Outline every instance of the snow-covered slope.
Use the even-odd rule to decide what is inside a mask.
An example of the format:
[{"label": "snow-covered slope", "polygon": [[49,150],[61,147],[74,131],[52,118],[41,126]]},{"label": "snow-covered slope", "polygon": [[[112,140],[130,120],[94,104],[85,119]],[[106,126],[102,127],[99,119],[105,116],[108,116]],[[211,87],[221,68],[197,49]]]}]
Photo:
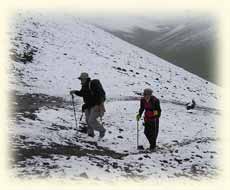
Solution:
[{"label": "snow-covered slope", "polygon": [[118,37],[128,42],[146,50],[172,63],[209,81],[219,84],[218,75],[215,68],[218,68],[216,58],[216,44],[218,40],[217,29],[215,18],[211,15],[201,14],[199,15],[183,13],[179,15],[155,14],[153,15],[138,16],[132,15],[118,15],[110,16],[108,15],[99,17],[87,17],[85,18],[88,22],[100,27]]},{"label": "snow-covered slope", "polygon": [[[12,137],[10,141],[15,158],[13,160],[14,175],[20,176],[51,177],[65,177],[73,179],[84,178],[114,180],[120,178],[134,177],[149,178],[156,177],[160,178],[185,177],[198,179],[202,176],[213,177],[218,171],[216,145],[217,138],[215,124],[220,116],[217,110],[209,108],[215,106],[220,97],[218,87],[141,49],[129,44],[94,26],[86,24],[76,17],[69,15],[25,14],[19,14],[14,17],[10,32],[10,36],[12,43],[11,55],[12,59],[11,78],[10,90],[15,90],[16,98],[14,104],[16,108],[10,133]],[[80,89],[78,77],[81,72],[88,72],[92,78],[100,79],[107,93],[106,112],[104,119],[104,124],[107,131],[104,140],[99,142],[95,139],[76,132],[72,108],[69,93],[70,89]],[[136,98],[147,86],[153,88],[155,95],[161,99],[162,113],[158,143],[159,151],[152,154],[139,154],[136,150],[136,126],[135,115],[138,109],[139,103]],[[186,113],[183,103],[192,99],[196,100],[199,109]],[[77,118],[79,122],[81,108],[81,100],[77,98]],[[139,141],[147,148],[148,144],[142,133]]]},{"label": "snow-covered slope", "polygon": [[16,40],[20,50],[25,49],[25,43],[28,43],[31,47],[35,46],[38,51],[35,53],[33,62],[29,66],[19,63],[15,63],[16,69],[23,67],[25,74],[22,82],[33,84],[34,87],[16,86],[21,89],[25,87],[26,91],[43,93],[62,96],[66,95],[70,89],[80,88],[80,84],[77,78],[82,71],[88,72],[92,78],[99,78],[104,84],[108,97],[114,96],[135,95],[135,92],[141,92],[145,86],[153,88],[155,95],[163,99],[171,99],[179,101],[189,101],[193,98],[201,105],[212,107],[214,102],[219,99],[218,93],[218,87],[202,79],[151,54],[125,42],[91,25],[84,24],[76,18],[69,16],[61,17],[48,15],[46,18],[38,15],[35,17],[29,17],[24,20],[20,17],[17,18],[16,23],[24,27],[17,27],[13,30],[15,34],[20,36],[24,44]]}]

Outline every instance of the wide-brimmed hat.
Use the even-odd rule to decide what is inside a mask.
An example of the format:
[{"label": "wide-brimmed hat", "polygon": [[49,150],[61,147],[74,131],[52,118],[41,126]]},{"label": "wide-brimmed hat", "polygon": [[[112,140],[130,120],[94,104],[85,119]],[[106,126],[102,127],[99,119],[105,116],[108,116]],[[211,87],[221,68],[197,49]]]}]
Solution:
[{"label": "wide-brimmed hat", "polygon": [[153,90],[149,88],[145,88],[147,89],[144,89],[143,95],[152,95],[153,91]]},{"label": "wide-brimmed hat", "polygon": [[77,78],[81,80],[84,79],[88,79],[89,77],[88,73],[87,73],[84,72],[79,75],[81,76]]}]

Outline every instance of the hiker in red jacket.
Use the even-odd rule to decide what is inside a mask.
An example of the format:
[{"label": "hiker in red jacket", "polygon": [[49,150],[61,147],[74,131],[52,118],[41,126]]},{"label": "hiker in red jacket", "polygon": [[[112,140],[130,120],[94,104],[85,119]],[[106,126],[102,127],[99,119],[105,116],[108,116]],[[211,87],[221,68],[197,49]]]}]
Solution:
[{"label": "hiker in red jacket", "polygon": [[145,125],[144,133],[148,140],[150,144],[150,149],[151,151],[155,151],[156,147],[156,142],[158,134],[159,126],[159,119],[161,115],[160,101],[156,97],[152,95],[153,91],[149,88],[145,89],[143,94],[144,96],[140,101],[140,107],[139,112],[136,117],[137,121],[139,121],[141,117],[143,112],[145,111],[144,116],[144,127]]}]

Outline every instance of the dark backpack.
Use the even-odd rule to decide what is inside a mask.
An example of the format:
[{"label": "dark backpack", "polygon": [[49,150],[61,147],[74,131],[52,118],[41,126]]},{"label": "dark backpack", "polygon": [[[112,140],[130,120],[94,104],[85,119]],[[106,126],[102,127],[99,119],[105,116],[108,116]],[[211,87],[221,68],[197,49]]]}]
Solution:
[{"label": "dark backpack", "polygon": [[90,81],[89,84],[89,90],[91,91],[92,95],[93,95],[98,99],[100,103],[103,103],[106,99],[106,95],[101,83],[98,79],[94,79]]}]

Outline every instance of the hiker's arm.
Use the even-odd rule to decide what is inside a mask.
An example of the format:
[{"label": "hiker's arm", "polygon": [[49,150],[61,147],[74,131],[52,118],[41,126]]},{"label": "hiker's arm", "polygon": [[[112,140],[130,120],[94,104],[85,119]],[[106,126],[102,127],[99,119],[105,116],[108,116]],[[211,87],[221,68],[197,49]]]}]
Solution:
[{"label": "hiker's arm", "polygon": [[141,99],[140,103],[140,107],[139,112],[140,118],[142,114],[143,114],[144,110],[144,103]]},{"label": "hiker's arm", "polygon": [[157,117],[160,117],[161,115],[161,111],[160,102],[161,101],[157,100],[156,105],[156,110],[158,114]]},{"label": "hiker's arm", "polygon": [[75,93],[76,95],[82,97],[83,95],[82,96],[82,91],[77,91],[76,89]]},{"label": "hiker's arm", "polygon": [[76,94],[74,95],[81,96],[82,98],[83,94],[81,90],[80,91],[76,90],[71,90],[70,93],[71,95]]},{"label": "hiker's arm", "polygon": [[75,94],[78,96],[82,97],[85,96],[86,93],[84,88],[82,87],[81,86],[81,90],[75,90],[74,93]]}]

